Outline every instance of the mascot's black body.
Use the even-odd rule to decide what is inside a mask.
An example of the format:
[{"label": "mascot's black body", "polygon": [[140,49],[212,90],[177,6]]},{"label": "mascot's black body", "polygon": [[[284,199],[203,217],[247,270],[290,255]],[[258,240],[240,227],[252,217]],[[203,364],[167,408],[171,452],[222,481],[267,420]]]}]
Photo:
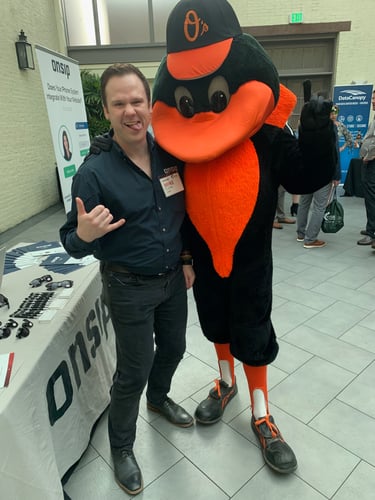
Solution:
[{"label": "mascot's black body", "polygon": [[295,105],[295,96],[280,85],[276,69],[262,48],[252,37],[241,32],[237,19],[227,2],[215,0],[181,0],[170,16],[167,29],[168,55],[159,68],[153,92],[153,126],[157,142],[169,152],[186,162],[185,177],[187,208],[190,220],[190,239],[196,277],[194,292],[202,329],[207,338],[216,343],[229,343],[231,352],[236,358],[252,366],[270,364],[277,355],[278,347],[270,318],[272,298],[272,261],[271,248],[272,226],[276,206],[278,185],[283,185],[289,193],[312,192],[330,182],[334,166],[334,139],[327,112],[324,120],[309,111],[305,125],[301,130],[300,144],[282,129]]},{"label": "mascot's black body", "polygon": [[272,262],[271,237],[279,184],[291,193],[301,194],[314,191],[331,182],[336,162],[335,137],[330,117],[331,103],[314,100],[306,103],[301,114],[299,141],[283,130],[285,124],[296,103],[295,95],[279,84],[277,71],[266,53],[252,37],[242,33],[234,11],[226,0],[180,0],[169,16],[167,27],[167,55],[160,65],[153,91],[153,127],[157,142],[170,153],[185,162],[184,179],[191,251],[196,275],[194,293],[203,334],[215,345],[220,373],[220,377],[206,399],[199,404],[195,412],[196,422],[210,425],[220,420],[227,404],[237,393],[234,358],[242,361],[249,388],[252,414],[251,427],[258,439],[266,463],[274,470],[283,474],[293,472],[297,467],[297,458],[281,434],[268,407],[267,366],[278,354],[278,345],[271,321],[272,291]]}]

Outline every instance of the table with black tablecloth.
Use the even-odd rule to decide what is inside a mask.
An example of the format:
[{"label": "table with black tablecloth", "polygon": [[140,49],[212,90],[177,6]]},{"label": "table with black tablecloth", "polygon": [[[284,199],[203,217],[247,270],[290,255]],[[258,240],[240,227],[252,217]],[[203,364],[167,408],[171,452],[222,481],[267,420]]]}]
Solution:
[{"label": "table with black tablecloth", "polygon": [[346,196],[350,196],[363,197],[363,190],[361,177],[362,177],[361,171],[362,169],[362,160],[357,158],[351,159],[346,177],[343,187]]}]

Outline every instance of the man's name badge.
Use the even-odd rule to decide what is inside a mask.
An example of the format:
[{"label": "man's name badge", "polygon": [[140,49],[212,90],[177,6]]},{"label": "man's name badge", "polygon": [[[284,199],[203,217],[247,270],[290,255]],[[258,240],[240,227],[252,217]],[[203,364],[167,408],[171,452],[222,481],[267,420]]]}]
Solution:
[{"label": "man's name badge", "polygon": [[184,191],[184,187],[182,181],[178,172],[174,172],[170,174],[159,178],[163,190],[166,197],[169,197],[178,193]]}]

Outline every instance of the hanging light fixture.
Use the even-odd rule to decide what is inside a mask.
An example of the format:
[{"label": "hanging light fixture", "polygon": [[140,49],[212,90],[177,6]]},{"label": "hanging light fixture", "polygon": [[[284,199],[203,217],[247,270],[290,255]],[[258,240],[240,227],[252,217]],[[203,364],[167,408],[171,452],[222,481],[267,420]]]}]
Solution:
[{"label": "hanging light fixture", "polygon": [[31,44],[27,42],[27,37],[22,29],[19,34],[19,40],[15,42],[17,56],[19,68],[23,70],[26,69],[35,69],[32,48]]}]

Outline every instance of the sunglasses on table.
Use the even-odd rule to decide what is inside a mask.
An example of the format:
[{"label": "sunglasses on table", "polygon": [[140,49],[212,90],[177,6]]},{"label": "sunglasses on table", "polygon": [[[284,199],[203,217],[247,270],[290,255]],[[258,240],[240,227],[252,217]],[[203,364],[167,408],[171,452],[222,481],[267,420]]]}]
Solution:
[{"label": "sunglasses on table", "polygon": [[62,280],[64,281],[56,282],[51,282],[46,284],[47,291],[48,290],[55,290],[58,288],[71,288],[73,285],[73,281],[71,280]]},{"label": "sunglasses on table", "polygon": [[41,286],[43,282],[52,282],[52,276],[50,275],[44,275],[40,277],[34,279],[28,284],[33,288]]}]

